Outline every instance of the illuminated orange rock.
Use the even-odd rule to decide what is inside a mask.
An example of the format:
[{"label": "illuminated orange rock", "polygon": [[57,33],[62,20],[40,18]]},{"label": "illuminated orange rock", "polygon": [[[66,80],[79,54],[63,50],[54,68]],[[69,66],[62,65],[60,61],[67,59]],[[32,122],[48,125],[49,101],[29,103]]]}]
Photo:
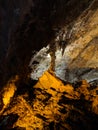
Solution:
[{"label": "illuminated orange rock", "polygon": [[[12,97],[13,93],[12,92],[13,84],[10,84],[9,91],[5,90],[5,94],[4,95],[3,100],[6,106],[6,100],[8,103],[9,99],[8,96],[11,97],[10,103],[6,107],[6,109],[2,114],[5,118],[10,114],[17,115],[18,115],[18,119],[13,125],[14,129],[16,127],[24,128],[27,130],[33,130],[38,128],[40,130],[45,130],[53,128],[57,129],[58,128],[62,130],[66,129],[69,130],[77,128],[77,130],[81,127],[90,129],[90,127],[95,129],[94,122],[92,122],[92,118],[94,118],[95,122],[98,121],[97,114],[98,114],[97,109],[98,111],[97,93],[96,93],[98,89],[97,86],[93,88],[88,84],[86,80],[80,81],[73,85],[74,84],[66,83],[64,86],[64,83],[59,79],[50,74],[47,70],[39,79],[36,85],[31,87],[31,90],[29,87],[26,92],[23,94]],[[29,99],[29,92],[28,94],[29,88],[31,92],[32,88],[33,89],[32,93],[33,97]],[[11,118],[12,119],[13,118],[9,116],[9,118]],[[77,124],[79,123],[80,125]]]}]

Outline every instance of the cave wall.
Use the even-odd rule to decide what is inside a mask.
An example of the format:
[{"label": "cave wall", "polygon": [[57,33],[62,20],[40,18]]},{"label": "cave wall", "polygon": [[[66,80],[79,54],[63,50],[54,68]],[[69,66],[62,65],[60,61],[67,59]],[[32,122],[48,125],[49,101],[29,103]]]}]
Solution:
[{"label": "cave wall", "polygon": [[[90,82],[89,83],[85,80],[79,81],[80,77],[78,78],[78,82],[71,83],[75,75],[80,76],[87,72],[87,77],[91,77],[93,79],[91,71],[95,72],[97,75],[98,68],[94,69],[98,64],[97,52],[98,30],[98,1],[95,0],[90,3],[88,3],[92,1],[85,1],[87,6],[83,6],[80,10],[83,1],[79,2],[80,6],[78,5],[72,15],[69,15],[73,10],[76,4],[76,1],[71,0],[66,3],[66,9],[72,8],[68,13],[64,20],[66,20],[65,24],[61,24],[62,20],[57,22],[55,25],[55,19],[51,19],[47,22],[43,23],[40,18],[47,16],[48,11],[44,14],[42,13],[49,8],[44,8],[41,2],[46,3],[44,0],[42,1],[34,1],[36,6],[32,5],[33,9],[33,12],[27,9],[26,15],[20,15],[20,20],[14,24],[10,33],[9,42],[8,40],[9,45],[6,56],[4,70],[3,69],[4,75],[2,75],[5,79],[5,83],[7,83],[0,92],[0,129],[4,129],[9,130],[14,129],[19,130],[26,129],[30,130],[35,129],[52,129],[59,130],[57,129],[65,130],[81,130],[88,129],[86,130],[98,129],[98,81]],[[63,61],[67,61],[62,63],[60,58],[57,62],[56,58],[56,64],[58,61],[58,66],[60,72],[62,65],[66,66],[71,71],[66,74],[70,74],[68,78],[65,77],[63,78],[68,80],[62,81],[47,71],[40,77],[38,81],[30,80],[29,84],[26,84],[26,77],[24,77],[28,75],[28,65],[31,57],[35,58],[32,53],[33,50],[38,50],[45,46],[49,43],[53,43],[53,41],[58,42],[59,46],[63,43],[68,44],[66,48],[64,44],[65,51],[63,53]],[[34,63],[38,63],[39,58],[43,63],[44,53],[41,58],[41,53],[40,52],[36,62],[32,63],[32,68],[37,72],[34,67]],[[77,16],[73,20],[74,12],[78,12]],[[45,44],[40,44],[44,41],[48,41]],[[82,11],[83,7],[87,8],[86,10]],[[51,26],[50,22],[52,20],[53,20],[53,24]],[[22,82],[16,82],[18,78]],[[37,7],[40,7],[37,12],[36,13]],[[58,16],[56,20],[60,18],[60,14]],[[62,49],[59,47],[60,54]],[[51,34],[48,38],[48,35],[51,31]],[[61,27],[63,28],[58,28],[58,24]],[[47,49],[46,52],[43,49],[47,56]],[[74,69],[77,69],[76,74]],[[10,77],[13,80],[9,81]],[[18,74],[20,77],[15,76]],[[56,51],[56,57],[58,55]],[[81,69],[85,69],[82,72]],[[40,9],[42,12],[39,13]],[[67,70],[65,68],[64,72]],[[77,11],[79,8],[79,12]],[[98,77],[98,75],[94,76]]]},{"label": "cave wall", "polygon": [[11,0],[1,0],[0,3],[0,78],[3,80],[2,78],[5,72],[5,66],[6,56],[8,52],[8,47],[9,49],[11,39],[13,32],[18,24],[21,23],[22,19],[23,20],[25,13],[27,13],[28,12],[31,5],[31,1],[29,0],[17,0],[19,1],[13,0],[15,1]]},{"label": "cave wall", "polygon": [[[48,44],[54,44],[54,39],[59,29],[65,25],[71,23],[80,15],[82,11],[88,7],[91,2],[87,0],[85,1],[72,0],[68,1],[62,0],[63,1],[58,0],[52,1],[38,0],[34,1],[36,0],[31,1],[29,0],[27,1],[7,1],[8,3],[8,12],[7,16],[8,16],[7,20],[8,20],[7,24],[9,24],[7,30],[6,28],[7,32],[11,31],[10,32],[8,42],[9,43],[7,51],[5,55],[4,64],[5,64],[3,68],[4,80],[3,80],[5,83],[11,78],[16,75],[21,75],[19,76],[25,79],[26,79],[29,72],[30,71],[28,65],[30,61],[30,59],[32,55],[32,51],[35,50],[37,51]],[[6,34],[8,38],[8,33],[7,34],[6,32]],[[6,1],[5,4],[7,4]]]}]

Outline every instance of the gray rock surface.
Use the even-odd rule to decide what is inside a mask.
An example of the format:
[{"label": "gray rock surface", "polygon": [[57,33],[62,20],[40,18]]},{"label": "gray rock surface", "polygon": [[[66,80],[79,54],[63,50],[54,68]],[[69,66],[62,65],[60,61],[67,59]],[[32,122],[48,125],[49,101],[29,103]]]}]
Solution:
[{"label": "gray rock surface", "polygon": [[[66,43],[66,38],[68,43],[62,56],[62,49],[58,48],[55,54],[56,56],[55,62],[56,62],[55,68],[55,72],[57,76],[61,79],[65,80],[72,82],[83,79],[85,79],[89,82],[94,80],[98,80],[98,43],[98,19],[98,9],[96,8],[94,9],[95,4],[98,2],[96,0],[92,2],[92,3],[80,16],[77,20],[66,27],[66,26],[61,29],[58,34],[55,40],[57,44],[60,44],[61,41],[63,41],[63,43]],[[44,48],[38,53],[35,59],[35,61],[38,60],[38,63],[35,69],[35,70],[31,75],[33,79],[38,79],[44,71],[48,69],[49,68],[50,58],[49,54],[45,54],[47,49]],[[32,68],[34,68],[34,65],[32,65]],[[40,54],[42,56],[39,58]]]}]

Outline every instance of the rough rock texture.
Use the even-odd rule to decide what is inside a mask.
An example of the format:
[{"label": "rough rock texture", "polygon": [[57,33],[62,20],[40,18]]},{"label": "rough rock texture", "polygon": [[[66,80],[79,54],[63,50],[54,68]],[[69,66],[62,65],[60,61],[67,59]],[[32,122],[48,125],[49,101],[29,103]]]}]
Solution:
[{"label": "rough rock texture", "polygon": [[[51,4],[48,6],[46,0],[33,0],[32,10],[27,10],[32,8],[24,6],[27,3],[24,4],[22,9],[26,9],[28,13],[21,15],[21,19],[13,34],[11,31],[12,36],[9,43],[10,44],[5,60],[5,67],[3,71],[4,73],[5,82],[2,83],[5,84],[0,92],[0,130],[65,130],[98,130],[98,68],[98,57],[97,59],[98,47],[97,43],[98,41],[98,0],[94,0],[90,1],[89,0],[81,1],[76,0],[62,1],[65,8],[63,8],[60,0],[53,1],[53,3],[48,1]],[[40,49],[50,43],[55,43],[57,48],[56,57],[56,64],[55,69],[56,75],[53,75],[46,71],[49,67],[51,58],[50,59],[49,51],[48,47],[43,49],[39,52],[34,55],[33,56],[32,52]],[[30,79],[26,82],[29,72],[28,71],[28,65],[31,66],[32,71],[31,76],[32,80]],[[63,12],[64,13],[64,17],[60,14]],[[53,11],[53,18],[51,13],[51,11]],[[55,49],[51,48],[52,52]],[[46,11],[50,8],[49,12]],[[45,3],[47,6],[43,6]],[[57,12],[55,14],[55,8]],[[67,15],[65,15],[67,9]],[[75,8],[73,11],[73,6]],[[43,71],[45,73],[42,75]],[[30,63],[31,56],[32,58]]]},{"label": "rough rock texture", "polygon": [[[4,71],[1,73],[5,74],[3,79],[4,83],[2,84],[6,84],[8,80],[12,78],[18,74],[22,81],[24,79],[23,83],[24,82],[26,81],[30,72],[30,68],[28,66],[31,58],[33,54],[32,53],[33,51],[37,51],[41,49],[43,47],[49,44],[51,45],[51,48],[52,52],[54,51],[53,46],[55,43],[54,39],[56,36],[61,27],[63,27],[63,26],[73,22],[86,8],[90,5],[91,1],[86,0],[77,1],[79,0],[68,0],[70,1],[64,0],[56,0],[52,1],[48,0],[49,1],[43,0],[33,0],[29,2],[29,0],[28,0],[26,12],[25,14],[23,13],[19,18],[19,19],[17,20],[22,22],[19,22],[17,26],[14,26],[11,33],[11,37],[9,39],[9,45],[5,60],[5,62]],[[21,10],[26,8],[26,2],[22,7],[21,2],[18,1],[17,4],[19,4],[21,8]],[[12,0],[11,3],[11,9],[14,5],[13,1]],[[30,3],[30,7],[28,7],[28,3]],[[24,19],[20,20],[20,17],[24,17],[22,18]],[[74,11],[73,9],[74,7]]]},{"label": "rough rock texture", "polygon": [[[50,73],[46,72],[39,79],[39,81],[34,85],[36,86],[29,86],[29,87],[25,93],[22,93],[23,90],[21,90],[21,94],[19,95],[15,95],[11,100],[10,98],[11,101],[5,111],[3,111],[2,115],[0,118],[0,129],[5,130],[11,130],[12,128],[18,130],[70,130],[97,130],[98,128],[98,101],[97,103],[98,97],[98,86],[88,84],[86,80],[80,81],[73,84],[72,84],[65,82],[65,83],[51,75]],[[3,100],[7,100],[4,102],[6,106],[6,102],[10,99],[7,95],[7,93],[12,93],[13,89],[14,91],[14,86],[12,85],[13,87],[9,89],[6,93],[6,94],[3,98]],[[10,119],[10,123],[8,123],[9,121]]]},{"label": "rough rock texture", "polygon": [[[85,79],[89,81],[98,80],[98,60],[97,56],[98,50],[98,43],[97,45],[98,39],[98,23],[98,19],[97,14],[98,16],[98,11],[97,7],[98,5],[97,1],[93,1],[91,5],[77,18],[77,20],[62,28],[59,32],[55,40],[57,44],[62,44],[63,48],[67,41],[67,46],[64,51],[62,57],[62,53],[60,48],[56,53],[56,64],[55,68],[56,74],[59,78],[72,82],[73,82],[80,79]],[[41,76],[41,73],[49,67],[50,58],[47,54],[45,59],[45,51],[42,50],[38,55],[37,53],[36,59],[34,56],[33,59],[31,61],[32,64],[35,60],[37,65],[38,63],[40,64],[36,66],[35,73],[32,73],[32,78],[36,79]],[[43,60],[41,57],[39,61],[40,54],[41,55],[43,55]],[[40,68],[42,68],[43,65],[44,70]],[[33,69],[33,63],[31,66],[32,66]]]}]

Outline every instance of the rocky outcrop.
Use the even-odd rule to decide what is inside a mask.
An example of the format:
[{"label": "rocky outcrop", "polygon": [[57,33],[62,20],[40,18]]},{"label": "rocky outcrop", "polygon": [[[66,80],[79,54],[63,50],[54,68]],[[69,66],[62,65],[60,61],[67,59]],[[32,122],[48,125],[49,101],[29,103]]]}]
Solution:
[{"label": "rocky outcrop", "polygon": [[[0,118],[0,128],[8,130],[14,129],[19,130],[17,129],[24,130],[36,130],[34,129],[43,130],[52,130],[50,129],[57,130],[76,130],[74,129],[81,130],[97,130],[98,128],[98,124],[97,126],[98,120],[98,101],[97,103],[98,97],[98,86],[94,85],[88,84],[86,80],[76,82],[76,83],[72,84],[65,82],[62,81],[57,78],[56,78],[46,71],[39,79],[39,80],[33,87],[32,85],[25,89],[27,91],[21,90],[19,95],[15,94],[13,98],[9,98],[7,93],[12,93],[13,89],[14,91],[14,86],[10,87],[8,91],[6,91],[5,95],[2,99],[6,101],[4,105],[6,105],[7,100],[9,104],[7,106],[7,107]],[[9,121],[10,119],[10,123],[8,123]]]},{"label": "rocky outcrop", "polygon": [[[12,27],[11,36],[9,42],[10,46],[8,48],[7,54],[5,59],[4,74],[4,79],[2,91],[0,91],[0,129],[5,130],[9,130],[14,129],[19,130],[37,130],[35,129],[44,130],[83,130],[98,130],[98,122],[98,69],[97,71],[98,63],[97,52],[98,47],[97,43],[98,39],[97,34],[98,36],[98,17],[98,0],[88,1],[89,0],[81,1],[76,0],[62,1],[56,0],[52,2],[48,1],[48,6],[45,0],[33,0],[33,3],[31,2],[32,7],[28,8],[29,6],[26,8],[26,2],[21,8],[21,18],[18,24],[15,28],[15,32]],[[44,46],[51,43],[51,48],[50,50],[54,51],[54,48],[52,48],[52,43],[55,43],[57,45],[56,58],[56,64],[55,69],[56,75],[49,74],[49,71],[44,71],[49,68],[51,58],[49,54],[49,48],[44,48],[39,52],[35,54],[35,50],[36,51],[40,50]],[[26,9],[27,14],[22,15],[24,11],[22,9],[27,8]],[[27,78],[29,74],[31,74],[31,78]],[[29,68],[32,69],[32,73],[30,73]],[[73,6],[75,8],[73,11]],[[31,61],[29,60],[33,57]],[[43,70],[44,74],[42,76]],[[32,53],[33,50],[34,56]]]},{"label": "rocky outcrop", "polygon": [[[90,5],[91,1],[83,1],[73,0],[68,1],[63,0],[63,1],[58,0],[52,1],[38,0],[38,1],[33,0],[33,1],[28,0],[28,1],[27,5],[31,5],[27,8],[26,5],[26,3],[22,1],[22,3],[18,1],[19,2],[12,1],[8,3],[11,4],[12,13],[13,11],[13,10],[17,13],[19,11],[13,9],[14,2],[17,7],[19,6],[21,11],[21,15],[19,15],[19,20],[23,13],[23,17],[18,24],[16,28],[15,26],[16,29],[12,29],[10,41],[7,53],[5,60],[5,65],[3,74],[5,74],[4,79],[4,83],[5,85],[8,80],[18,74],[22,81],[23,77],[24,77],[25,80],[21,82],[25,82],[26,81],[30,71],[30,68],[28,67],[30,60],[32,56],[32,51],[37,51],[41,49],[42,47],[47,45],[48,44],[52,45],[53,44],[55,43],[54,39],[59,29],[65,25],[66,25],[73,22],[83,11],[84,10]],[[16,17],[17,16],[12,14],[15,20]],[[25,15],[24,14],[24,10],[22,10],[26,8]],[[52,48],[52,47],[50,48],[54,51]],[[23,5],[21,4],[24,3]],[[74,11],[73,9],[74,7]]]},{"label": "rocky outcrop", "polygon": [[[97,1],[93,1],[92,3],[75,21],[68,25],[63,27],[59,32],[55,40],[57,44],[63,46],[63,49],[65,48],[65,51],[63,50],[63,57],[62,54],[62,49],[59,48],[56,53],[56,61],[55,72],[58,77],[64,80],[72,82],[79,80],[85,79],[89,82],[94,80],[98,80],[98,60],[97,55],[98,51],[98,46],[97,44],[98,40],[97,36],[98,34],[97,23],[98,21],[97,16],[98,12],[97,7]],[[45,49],[42,49],[36,56],[32,58],[31,63],[34,63],[34,61],[37,61],[36,66],[36,68],[35,68],[33,73],[32,74],[32,78],[34,79],[38,79],[36,78],[40,77],[44,70],[48,70],[46,69],[50,67],[49,66],[50,59],[49,55],[46,55]],[[35,65],[31,64],[32,68],[34,68],[35,66]],[[67,44],[66,49],[64,46],[66,46],[65,45],[67,41]],[[38,57],[43,57],[43,59],[41,58]]]}]

